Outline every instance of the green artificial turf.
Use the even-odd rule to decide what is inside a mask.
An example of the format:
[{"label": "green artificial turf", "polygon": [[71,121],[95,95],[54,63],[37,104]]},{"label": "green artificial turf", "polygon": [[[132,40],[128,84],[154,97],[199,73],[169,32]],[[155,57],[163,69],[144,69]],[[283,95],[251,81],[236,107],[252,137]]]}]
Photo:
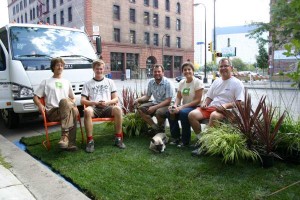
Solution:
[{"label": "green artificial turf", "polygon": [[[90,198],[95,199],[181,199],[185,200],[198,199],[294,199],[300,199],[300,165],[290,164],[280,161],[276,161],[275,166],[271,168],[265,169],[261,168],[259,162],[254,163],[246,161],[242,161],[236,164],[226,165],[222,163],[222,157],[212,156],[191,157],[191,148],[180,149],[168,144],[165,153],[155,153],[149,150],[149,146],[150,138],[145,136],[125,138],[126,149],[122,150],[113,146],[113,129],[103,124],[96,124],[94,128],[95,153],[85,153],[85,145],[80,145],[80,141],[81,137],[78,132],[77,139],[80,150],[76,152],[68,152],[60,150],[57,145],[60,133],[58,132],[51,134],[52,147],[49,152],[42,146],[41,141],[45,138],[40,136],[28,138],[22,138],[22,142],[26,144],[27,150],[30,154],[49,166],[55,171],[60,174],[75,185]],[[270,196],[267,196],[281,189],[284,189]],[[294,183],[298,183],[289,187],[288,186]]]}]

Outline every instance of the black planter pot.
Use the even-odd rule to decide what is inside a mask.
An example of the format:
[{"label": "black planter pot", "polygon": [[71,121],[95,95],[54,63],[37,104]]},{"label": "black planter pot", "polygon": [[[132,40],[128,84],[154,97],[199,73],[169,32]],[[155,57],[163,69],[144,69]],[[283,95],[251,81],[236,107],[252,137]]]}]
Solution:
[{"label": "black planter pot", "polygon": [[263,168],[269,168],[273,166],[274,164],[274,156],[272,155],[260,155],[261,159],[261,164]]}]

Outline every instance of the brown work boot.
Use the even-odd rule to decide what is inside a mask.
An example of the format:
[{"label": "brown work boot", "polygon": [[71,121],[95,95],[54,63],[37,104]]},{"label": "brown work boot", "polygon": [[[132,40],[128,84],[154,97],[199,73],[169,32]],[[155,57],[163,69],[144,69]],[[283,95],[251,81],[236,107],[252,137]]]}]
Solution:
[{"label": "brown work boot", "polygon": [[69,144],[68,133],[66,132],[64,133],[63,133],[59,142],[58,143],[59,147],[63,149],[64,149],[68,148]]},{"label": "brown work boot", "polygon": [[64,150],[69,151],[77,151],[78,149],[79,148],[75,145],[71,145],[71,144]]}]

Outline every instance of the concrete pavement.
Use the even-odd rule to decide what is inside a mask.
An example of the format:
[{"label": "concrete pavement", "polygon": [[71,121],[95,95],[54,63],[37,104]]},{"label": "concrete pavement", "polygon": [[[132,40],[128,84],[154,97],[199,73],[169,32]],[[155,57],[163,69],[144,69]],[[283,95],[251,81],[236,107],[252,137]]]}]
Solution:
[{"label": "concrete pavement", "polygon": [[7,169],[0,165],[0,176],[1,180],[0,185],[0,200],[8,200],[19,199],[30,200],[34,199],[41,200],[63,200],[68,199],[81,200],[90,199],[68,182],[53,172],[43,164],[36,160],[25,152],[21,150],[15,145],[0,135],[0,149],[1,155],[5,161],[11,164],[11,168]]}]

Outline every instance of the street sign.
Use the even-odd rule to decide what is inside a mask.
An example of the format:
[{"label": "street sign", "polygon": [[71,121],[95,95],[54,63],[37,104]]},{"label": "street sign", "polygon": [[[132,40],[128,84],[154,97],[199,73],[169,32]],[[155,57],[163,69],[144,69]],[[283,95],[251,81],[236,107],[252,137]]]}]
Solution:
[{"label": "street sign", "polygon": [[224,47],[226,48],[222,48],[221,53],[222,51],[222,56],[225,57],[229,57],[236,56],[236,47]]}]

